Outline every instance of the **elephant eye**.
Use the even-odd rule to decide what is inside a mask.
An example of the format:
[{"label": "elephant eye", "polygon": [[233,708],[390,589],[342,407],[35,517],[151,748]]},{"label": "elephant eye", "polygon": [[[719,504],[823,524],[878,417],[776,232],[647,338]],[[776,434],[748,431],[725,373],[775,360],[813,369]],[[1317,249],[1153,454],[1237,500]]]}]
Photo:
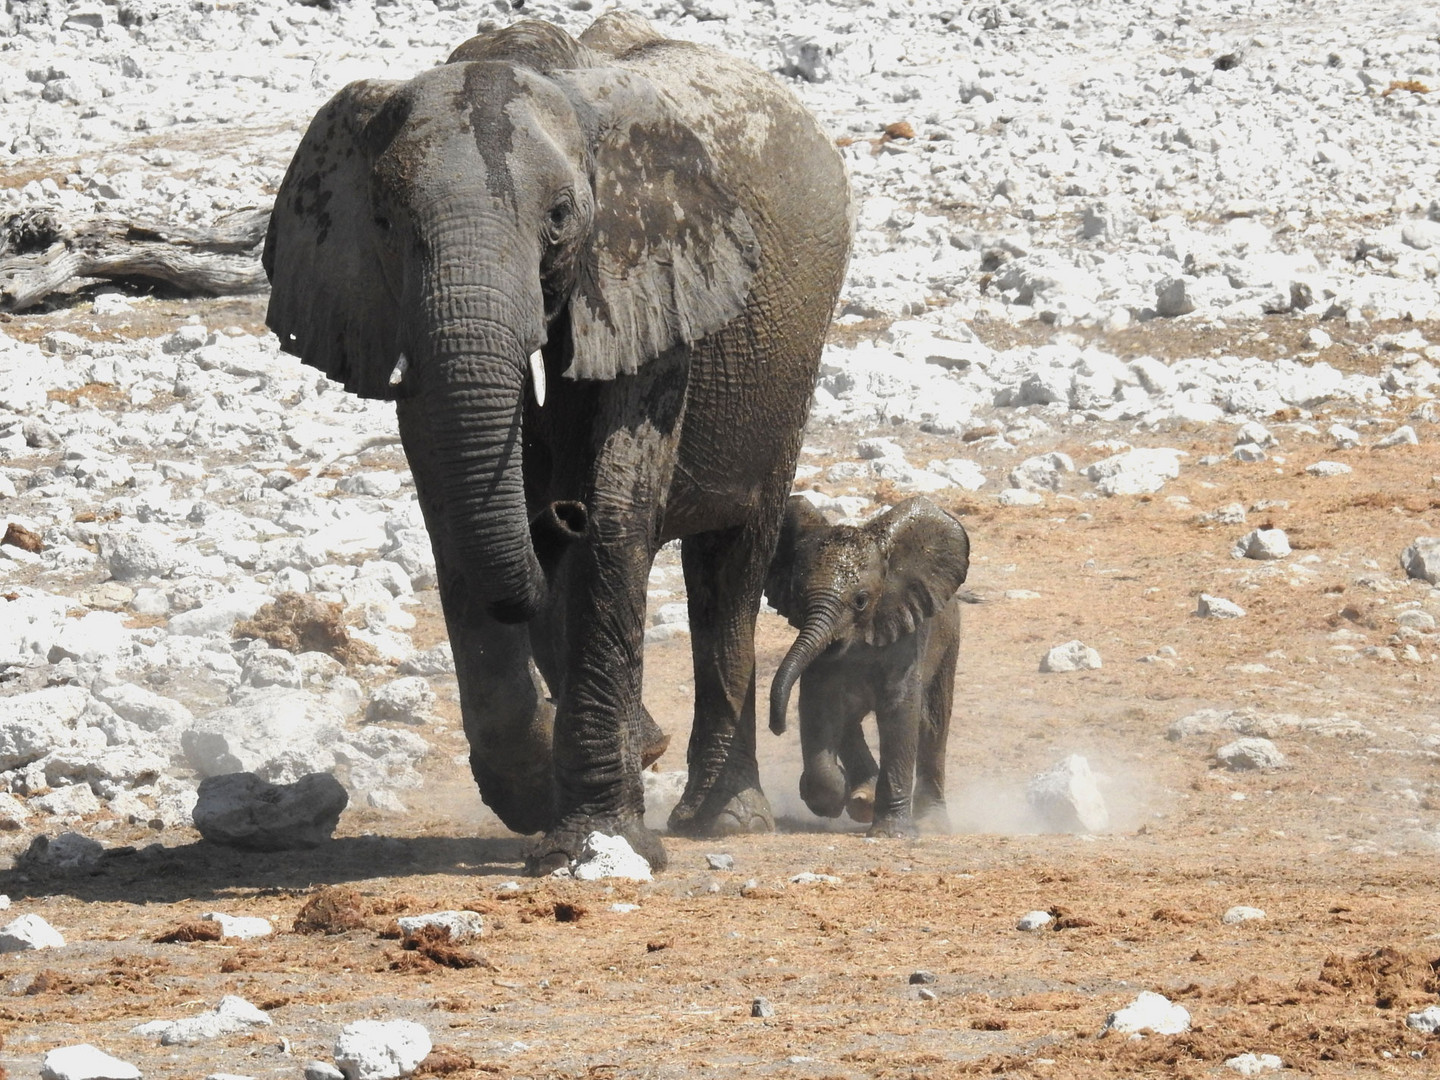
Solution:
[{"label": "elephant eye", "polygon": [[560,239],[564,234],[574,215],[575,207],[571,194],[567,191],[551,206],[546,215],[546,225],[552,241]]},{"label": "elephant eye", "polygon": [[855,610],[862,613],[868,606],[870,602],[870,595],[866,591],[861,591],[855,595],[852,601]]}]

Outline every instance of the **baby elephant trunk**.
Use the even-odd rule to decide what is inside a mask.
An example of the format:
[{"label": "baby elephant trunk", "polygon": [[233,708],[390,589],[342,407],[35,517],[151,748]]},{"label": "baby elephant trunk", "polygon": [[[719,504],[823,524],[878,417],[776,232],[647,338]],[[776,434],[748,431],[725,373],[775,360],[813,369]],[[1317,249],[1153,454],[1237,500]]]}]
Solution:
[{"label": "baby elephant trunk", "polygon": [[791,692],[795,682],[814,659],[827,649],[834,641],[839,603],[833,600],[809,604],[804,626],[779,666],[771,685],[770,730],[778,736],[787,730],[787,714]]}]

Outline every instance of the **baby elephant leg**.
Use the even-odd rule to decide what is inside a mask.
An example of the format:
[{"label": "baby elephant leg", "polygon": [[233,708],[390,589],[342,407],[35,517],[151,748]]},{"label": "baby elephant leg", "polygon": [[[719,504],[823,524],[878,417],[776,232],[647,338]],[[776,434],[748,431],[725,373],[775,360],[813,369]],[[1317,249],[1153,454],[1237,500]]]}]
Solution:
[{"label": "baby elephant leg", "polygon": [[868,824],[873,821],[876,785],[879,769],[866,740],[861,723],[858,721],[846,727],[839,748],[840,761],[844,771],[847,788],[846,811],[849,817],[856,822]]},{"label": "baby elephant leg", "polygon": [[960,610],[958,602],[953,601],[933,620],[931,633],[924,656],[922,697],[917,749],[916,784],[913,801],[915,817],[927,831],[949,832],[950,824],[945,799],[946,754],[960,639]]},{"label": "baby elephant leg", "polygon": [[821,817],[837,817],[844,810],[848,793],[847,780],[841,761],[846,733],[849,728],[859,729],[859,716],[853,716],[857,706],[838,679],[832,678],[826,669],[813,666],[800,677],[799,710],[802,754],[804,764],[800,784],[801,797],[812,812]]}]

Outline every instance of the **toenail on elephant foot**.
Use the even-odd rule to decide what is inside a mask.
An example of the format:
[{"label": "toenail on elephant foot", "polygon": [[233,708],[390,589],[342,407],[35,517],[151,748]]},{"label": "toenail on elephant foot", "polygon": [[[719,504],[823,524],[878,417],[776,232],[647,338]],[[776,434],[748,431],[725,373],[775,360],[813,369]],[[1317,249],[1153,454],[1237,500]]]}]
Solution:
[{"label": "toenail on elephant foot", "polygon": [[535,841],[526,855],[526,872],[537,877],[547,875],[562,867],[568,867],[582,856],[588,836],[594,832],[623,837],[635,852],[648,861],[652,873],[665,869],[668,859],[660,837],[636,819],[601,819],[581,817],[566,820]]},{"label": "toenail on elephant foot", "polygon": [[730,798],[708,822],[704,822],[704,835],[716,837],[773,832],[775,827],[773,814],[767,798],[759,788],[751,788],[737,793]]},{"label": "toenail on elephant foot", "polygon": [[867,832],[867,837],[876,838],[914,839],[919,834],[913,820],[893,819],[877,820]]},{"label": "toenail on elephant foot", "polygon": [[874,818],[875,786],[874,781],[855,787],[847,796],[846,807],[846,812],[851,819],[859,823],[870,824]]},{"label": "toenail on elephant foot", "polygon": [[471,769],[483,801],[500,819],[507,828],[517,833],[526,834],[541,832],[551,827],[555,820],[553,780],[548,771],[528,773],[495,765],[471,755]]}]

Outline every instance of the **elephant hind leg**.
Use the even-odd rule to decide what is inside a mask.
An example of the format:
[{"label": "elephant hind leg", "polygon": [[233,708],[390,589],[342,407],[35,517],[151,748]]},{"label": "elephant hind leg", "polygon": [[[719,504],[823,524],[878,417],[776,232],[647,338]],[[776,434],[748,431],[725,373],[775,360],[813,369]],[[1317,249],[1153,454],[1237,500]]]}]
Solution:
[{"label": "elephant hind leg", "polygon": [[754,628],[774,537],[759,537],[750,525],[688,536],[682,540],[682,559],[688,598],[695,680],[695,714],[687,753],[688,775],[686,790],[669,818],[668,829],[680,835],[711,836],[774,831],[774,816],[760,785],[755,742],[755,673]]},{"label": "elephant hind leg", "polygon": [[945,800],[946,756],[960,641],[960,619],[958,603],[953,602],[936,617],[926,656],[928,677],[922,690],[922,704],[918,737],[914,814],[931,831],[948,832],[950,825]]}]

